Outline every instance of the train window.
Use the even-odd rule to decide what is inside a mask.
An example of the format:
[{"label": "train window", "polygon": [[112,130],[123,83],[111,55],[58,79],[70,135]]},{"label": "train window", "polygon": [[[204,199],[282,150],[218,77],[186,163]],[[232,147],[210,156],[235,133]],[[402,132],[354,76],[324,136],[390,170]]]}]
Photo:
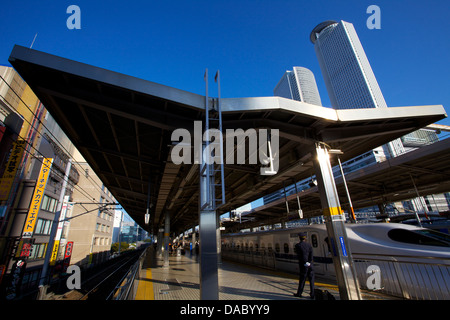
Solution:
[{"label": "train window", "polygon": [[272,250],[272,244],[270,243],[269,242],[268,247],[269,252],[273,251]]},{"label": "train window", "polygon": [[253,244],[251,243],[249,247],[250,251],[253,251]]},{"label": "train window", "polygon": [[432,230],[417,230],[413,231],[402,229],[393,229],[388,232],[388,235],[392,240],[406,243],[422,245],[428,245],[437,246],[450,247],[450,237],[444,234],[439,233]]},{"label": "train window", "polygon": [[285,254],[289,253],[289,247],[288,243],[284,243],[284,253],[287,253]]},{"label": "train window", "polygon": [[311,245],[315,248],[319,247],[318,246],[318,239],[316,234],[312,234],[311,237]]},{"label": "train window", "polygon": [[265,249],[265,243],[262,242],[261,245],[261,249]]},{"label": "train window", "polygon": [[450,245],[450,235],[446,234],[447,233],[440,232],[430,229],[427,229],[423,230],[419,230],[415,231],[415,232],[431,237],[443,242],[444,242],[448,245]]},{"label": "train window", "polygon": [[277,243],[275,245],[275,250],[278,254],[280,251],[280,245],[281,244]]},{"label": "train window", "polygon": [[256,242],[255,246],[255,250],[258,251],[258,248],[259,246]]}]

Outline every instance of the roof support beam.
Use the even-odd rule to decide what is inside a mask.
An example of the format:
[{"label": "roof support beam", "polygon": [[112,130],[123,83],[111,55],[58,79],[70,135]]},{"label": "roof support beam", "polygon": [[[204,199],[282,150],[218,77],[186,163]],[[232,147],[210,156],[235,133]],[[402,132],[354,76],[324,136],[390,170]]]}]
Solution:
[{"label": "roof support beam", "polygon": [[158,121],[154,121],[148,118],[145,118],[125,111],[121,111],[101,104],[96,103],[80,98],[49,89],[48,89],[39,86],[39,90],[47,94],[51,95],[82,105],[116,115],[117,116],[143,123],[151,126],[160,128],[165,130],[172,131],[178,127],[171,125],[165,124]]},{"label": "roof support beam", "polygon": [[116,156],[123,159],[133,160],[139,162],[152,166],[156,167],[160,167],[161,164],[150,157],[144,156],[136,156],[129,154],[123,153],[119,151],[113,150],[100,146],[96,146],[84,144],[80,144],[79,147],[87,150],[92,152],[97,152],[105,154],[110,155]]}]

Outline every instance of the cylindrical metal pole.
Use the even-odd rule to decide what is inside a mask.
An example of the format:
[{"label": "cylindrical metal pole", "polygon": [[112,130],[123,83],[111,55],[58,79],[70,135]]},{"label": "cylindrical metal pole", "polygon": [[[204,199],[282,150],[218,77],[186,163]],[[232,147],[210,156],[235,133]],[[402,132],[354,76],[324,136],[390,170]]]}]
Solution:
[{"label": "cylindrical metal pole", "polygon": [[214,182],[211,178],[213,172],[211,166],[207,161],[205,152],[206,145],[209,141],[208,131],[209,127],[209,109],[208,86],[207,69],[205,75],[206,88],[205,107],[206,119],[205,123],[206,137],[206,143],[203,144],[202,149],[201,164],[199,170],[200,177],[199,194],[199,237],[200,255],[199,259],[200,265],[200,300],[218,300],[218,265],[217,242],[217,232],[216,234],[217,225],[216,212],[214,208],[214,198],[212,192],[214,189]]},{"label": "cylindrical metal pole", "polygon": [[[410,173],[410,177],[414,186],[418,200],[421,204],[424,209],[425,216],[426,214],[425,210],[426,210],[421,201],[419,193],[413,178],[411,174]],[[417,210],[415,210],[415,214],[417,222],[420,227],[423,227],[419,216],[417,212]]]},{"label": "cylindrical metal pole", "polygon": [[197,241],[196,236],[195,225],[193,226],[192,239],[192,254],[193,256],[196,255],[196,243]]},{"label": "cylindrical metal pole", "polygon": [[49,264],[53,249],[54,241],[57,229],[65,194],[66,192],[67,185],[72,163],[70,158],[67,164],[64,178],[60,194],[58,203],[57,210],[54,217],[52,227],[46,252],[40,280],[39,284],[40,290],[47,282],[47,275]]},{"label": "cylindrical metal pole", "polygon": [[168,267],[169,265],[169,246],[170,238],[169,240],[170,232],[170,216],[169,212],[166,212],[165,216],[164,229],[164,267]]},{"label": "cylindrical metal pole", "polygon": [[345,188],[347,196],[349,203],[350,212],[349,213],[352,223],[356,223],[356,218],[353,207],[350,195],[347,184],[342,165],[339,157],[337,157],[340,168],[341,173]]},{"label": "cylindrical metal pole", "polygon": [[339,290],[340,296],[342,300],[357,300],[361,299],[358,282],[356,276],[356,272],[353,264],[350,247],[348,241],[344,222],[345,218],[342,213],[338,195],[327,149],[321,143],[317,143],[316,148],[316,157],[314,163],[318,185],[319,193],[325,219],[328,235],[332,249],[333,259]]},{"label": "cylindrical metal pole", "polygon": [[118,253],[120,256],[121,250],[121,235],[122,225],[124,213],[123,209],[121,212],[120,224],[119,227],[118,242],[119,246],[118,244]]}]

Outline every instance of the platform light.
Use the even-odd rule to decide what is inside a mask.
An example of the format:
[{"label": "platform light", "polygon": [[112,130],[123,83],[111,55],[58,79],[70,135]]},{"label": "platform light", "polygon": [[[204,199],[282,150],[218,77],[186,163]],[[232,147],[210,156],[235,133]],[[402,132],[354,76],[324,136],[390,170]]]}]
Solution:
[{"label": "platform light", "polygon": [[148,225],[149,223],[150,217],[149,210],[147,207],[147,211],[144,218],[145,218],[145,224]]},{"label": "platform light", "polygon": [[317,186],[318,184],[316,179],[313,179],[311,176],[311,179],[308,184],[310,188]]},{"label": "platform light", "polygon": [[330,154],[343,155],[344,153],[339,149],[329,149],[328,152]]}]

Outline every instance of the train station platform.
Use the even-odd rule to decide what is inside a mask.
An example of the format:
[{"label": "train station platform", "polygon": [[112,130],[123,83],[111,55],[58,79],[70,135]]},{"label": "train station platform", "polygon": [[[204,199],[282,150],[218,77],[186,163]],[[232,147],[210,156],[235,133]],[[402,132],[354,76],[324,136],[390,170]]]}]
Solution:
[{"label": "train station platform", "polygon": [[[219,300],[310,300],[309,296],[310,292],[308,281],[306,282],[303,297],[298,298],[292,295],[297,292],[298,282],[298,276],[293,274],[239,263],[232,261],[223,260],[218,269],[219,291]],[[188,254],[184,255],[169,255],[169,267],[164,267],[163,257],[157,254],[153,249],[149,249],[140,272],[135,300],[200,300],[200,285],[198,256]],[[340,299],[337,284],[316,276],[315,289],[327,290],[336,300]],[[361,293],[363,300],[400,300],[382,293],[362,290]]]},{"label": "train station platform", "polygon": [[[298,298],[293,296],[298,286],[298,277],[294,275],[285,273],[241,264],[224,260],[219,266],[218,272],[219,284],[219,300],[309,300],[309,283],[307,282],[303,293],[304,297]],[[135,300],[200,300],[200,288],[198,256],[192,255],[170,255],[168,268],[163,266],[163,258],[158,256],[153,250],[149,250],[141,270]],[[316,288],[329,291],[335,298],[339,299],[337,284],[326,283],[316,280]]]}]

